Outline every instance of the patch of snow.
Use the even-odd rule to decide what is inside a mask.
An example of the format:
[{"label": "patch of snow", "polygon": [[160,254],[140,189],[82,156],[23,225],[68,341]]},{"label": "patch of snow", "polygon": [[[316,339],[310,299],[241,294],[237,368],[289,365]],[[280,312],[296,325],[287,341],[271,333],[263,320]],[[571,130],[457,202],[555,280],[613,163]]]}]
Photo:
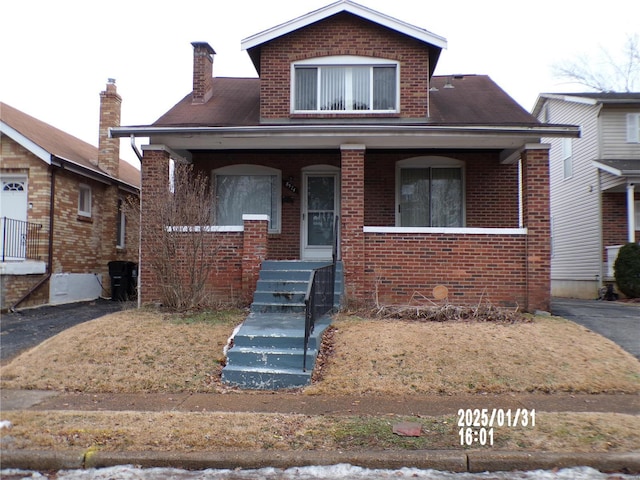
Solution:
[{"label": "patch of snow", "polygon": [[227,353],[233,344],[234,337],[235,337],[242,326],[242,324],[241,324],[237,326],[236,326],[231,335],[228,339],[226,344],[223,349],[223,353],[226,358],[227,354]]},{"label": "patch of snow", "polygon": [[[628,480],[637,479],[637,476],[624,474],[607,475],[589,467],[564,468],[556,471],[540,470],[521,472],[456,473],[426,469],[403,468],[395,470],[369,469],[346,464],[339,464],[330,466],[319,466],[297,467],[287,469],[265,468],[253,470],[213,470],[192,471],[170,468],[141,468],[128,465],[97,469],[58,471],[52,478],[59,480],[164,480],[170,478],[176,480],[339,480],[343,479],[356,480],[419,479],[428,480],[600,480],[614,479],[618,480]],[[33,478],[38,479],[50,478],[34,471],[6,469],[0,471],[0,478],[10,480]]]}]

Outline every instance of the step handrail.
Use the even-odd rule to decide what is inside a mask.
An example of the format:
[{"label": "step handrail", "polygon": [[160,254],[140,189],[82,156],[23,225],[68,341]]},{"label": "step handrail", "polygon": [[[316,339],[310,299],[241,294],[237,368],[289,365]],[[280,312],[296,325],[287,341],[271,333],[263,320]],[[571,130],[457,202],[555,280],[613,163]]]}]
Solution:
[{"label": "step handrail", "polygon": [[332,263],[325,266],[314,269],[310,274],[308,286],[304,301],[305,305],[305,330],[303,354],[303,372],[306,372],[306,364],[309,339],[314,330],[317,319],[333,309],[334,305],[334,295],[335,287],[336,267],[338,255],[338,241],[339,217],[335,216],[333,236]]}]

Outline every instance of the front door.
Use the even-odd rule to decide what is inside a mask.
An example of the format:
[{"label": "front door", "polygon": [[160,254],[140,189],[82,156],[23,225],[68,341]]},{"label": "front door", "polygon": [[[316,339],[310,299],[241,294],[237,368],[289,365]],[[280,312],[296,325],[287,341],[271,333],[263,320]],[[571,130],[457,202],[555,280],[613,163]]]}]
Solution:
[{"label": "front door", "polygon": [[3,257],[7,260],[24,260],[26,253],[26,234],[27,209],[28,205],[27,178],[26,176],[3,176],[0,179],[0,220],[0,261]]},{"label": "front door", "polygon": [[305,171],[303,175],[301,242],[301,259],[306,260],[331,260],[334,242],[334,226],[335,218],[339,211],[339,175],[337,171]]}]

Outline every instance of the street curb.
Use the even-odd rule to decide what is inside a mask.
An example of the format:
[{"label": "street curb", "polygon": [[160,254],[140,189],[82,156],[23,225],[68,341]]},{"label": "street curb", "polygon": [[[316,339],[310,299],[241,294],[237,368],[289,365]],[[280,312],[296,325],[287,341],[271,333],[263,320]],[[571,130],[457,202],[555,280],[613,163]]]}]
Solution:
[{"label": "street curb", "polygon": [[404,467],[456,472],[515,471],[547,470],[585,466],[604,472],[640,473],[640,452],[591,454],[581,453],[514,452],[502,451],[365,451],[357,452],[335,451],[261,451],[207,452],[104,452],[95,450],[70,452],[32,451],[26,450],[9,450],[2,452],[2,468],[11,468],[44,471],[114,467],[120,465],[134,465],[144,468],[159,467],[192,470],[219,469],[257,469],[267,467],[284,469],[295,467],[346,464],[373,469],[398,469]]}]

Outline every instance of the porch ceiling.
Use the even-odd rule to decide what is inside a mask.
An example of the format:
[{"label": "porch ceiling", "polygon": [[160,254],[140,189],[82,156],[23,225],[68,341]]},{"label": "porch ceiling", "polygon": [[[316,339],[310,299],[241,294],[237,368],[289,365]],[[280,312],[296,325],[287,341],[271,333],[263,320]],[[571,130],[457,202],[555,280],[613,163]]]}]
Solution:
[{"label": "porch ceiling", "polygon": [[111,130],[114,137],[148,137],[151,144],[163,144],[180,154],[192,150],[275,149],[337,149],[344,144],[362,144],[368,149],[484,149],[505,150],[505,156],[529,143],[539,143],[541,137],[578,136],[577,127],[563,126],[510,127],[464,126],[384,126],[366,125],[343,127],[314,125],[290,127],[277,126],[243,127],[119,127]]}]

